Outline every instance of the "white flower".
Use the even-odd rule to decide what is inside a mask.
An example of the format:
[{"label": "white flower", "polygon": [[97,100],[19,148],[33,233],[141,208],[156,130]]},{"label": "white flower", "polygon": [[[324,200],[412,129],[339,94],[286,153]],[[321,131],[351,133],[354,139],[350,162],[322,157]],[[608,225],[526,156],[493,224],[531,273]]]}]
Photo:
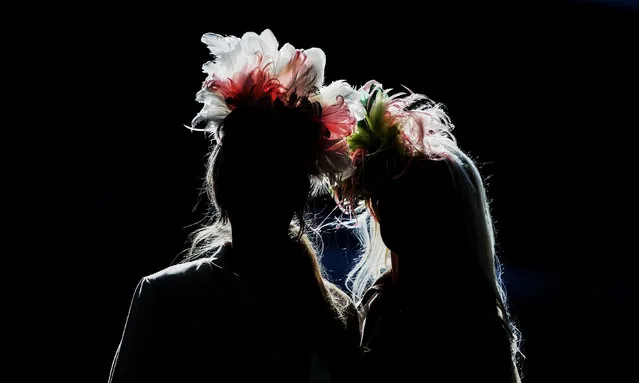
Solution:
[{"label": "white flower", "polygon": [[320,93],[311,99],[314,101],[318,101],[322,105],[331,105],[336,103],[339,96],[341,96],[347,104],[350,111],[354,118],[358,121],[365,117],[366,111],[362,105],[360,92],[354,89],[345,80],[337,80],[326,86],[321,88]]},{"label": "white flower", "polygon": [[[205,121],[209,123],[206,129],[216,129],[221,121],[230,113],[231,109],[225,103],[230,93],[239,98],[251,97],[248,91],[253,83],[258,83],[264,86],[272,79],[278,80],[285,89],[285,93],[276,93],[286,99],[294,92],[299,96],[309,96],[318,91],[323,85],[326,59],[324,52],[317,47],[306,50],[296,49],[288,43],[278,50],[279,44],[272,32],[266,29],[259,35],[254,32],[247,32],[241,38],[210,33],[206,34],[201,38],[215,58],[203,65],[203,71],[208,74],[203,87],[197,94],[196,100],[204,104],[201,111],[193,121],[193,125]],[[250,73],[255,73],[262,81],[257,81]],[[269,88],[268,92],[283,92]],[[215,90],[209,87],[210,83],[215,85]]]}]

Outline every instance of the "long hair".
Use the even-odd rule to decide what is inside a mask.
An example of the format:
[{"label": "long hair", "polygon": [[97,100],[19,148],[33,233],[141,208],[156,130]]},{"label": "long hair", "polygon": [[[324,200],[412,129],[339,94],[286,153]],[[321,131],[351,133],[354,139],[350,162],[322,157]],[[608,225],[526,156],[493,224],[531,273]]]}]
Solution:
[{"label": "long hair", "polygon": [[[495,249],[495,232],[486,191],[479,171],[473,160],[455,145],[445,145],[444,155],[436,161],[445,163],[450,175],[448,180],[457,192],[462,205],[459,210],[463,221],[465,241],[473,246],[466,247],[471,259],[478,267],[488,284],[490,292],[500,320],[510,341],[512,357],[515,364],[520,353],[520,334],[514,322],[510,317],[506,292],[502,277],[502,268]],[[390,266],[390,251],[383,242],[379,224],[372,214],[375,210],[370,207],[361,217],[357,234],[361,243],[361,254],[347,277],[347,285],[355,301],[360,302],[368,289]],[[416,165],[421,161],[434,161],[426,158],[415,158],[410,166]],[[437,182],[443,182],[438,177]]]},{"label": "long hair", "polygon": [[[285,336],[306,347],[317,346],[324,359],[334,366],[346,359],[336,360],[340,352],[333,352],[336,348],[347,349],[339,344],[345,340],[346,311],[351,302],[345,294],[339,294],[329,282],[324,280],[315,247],[309,238],[305,216],[308,198],[313,189],[313,179],[318,175],[314,159],[318,156],[313,151],[315,141],[321,133],[320,124],[308,115],[313,111],[290,107],[277,100],[262,99],[239,107],[229,114],[221,124],[220,141],[214,143],[208,161],[204,186],[211,205],[208,221],[199,229],[191,234],[191,245],[185,261],[209,255],[232,240],[232,209],[255,210],[254,216],[269,218],[264,209],[274,215],[281,209],[293,210],[294,217],[289,226],[289,235],[292,247],[285,249],[266,249],[259,266],[260,272],[251,276],[277,290],[293,289],[294,294],[259,293],[273,303],[272,320],[279,323]],[[289,326],[289,318],[295,313],[302,313],[310,317],[294,319],[295,326]],[[262,207],[245,195],[267,198]],[[259,241],[260,223],[255,222],[256,240]],[[285,206],[273,206],[272,200],[287,204]],[[266,182],[272,178],[272,185]],[[295,331],[303,331],[302,336]]]}]

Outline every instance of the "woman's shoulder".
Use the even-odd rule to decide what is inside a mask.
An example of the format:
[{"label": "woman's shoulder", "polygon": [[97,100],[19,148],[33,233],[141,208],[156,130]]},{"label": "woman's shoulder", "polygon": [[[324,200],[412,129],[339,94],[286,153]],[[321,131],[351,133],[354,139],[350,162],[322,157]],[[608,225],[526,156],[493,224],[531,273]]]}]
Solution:
[{"label": "woman's shoulder", "polygon": [[[226,273],[224,267],[224,260],[226,252],[222,247],[212,256],[172,265],[147,276],[143,278],[147,283],[158,288],[164,287],[174,289],[181,286],[200,285],[213,279],[218,279],[223,278]],[[215,278],[213,275],[219,275]]]},{"label": "woman's shoulder", "polygon": [[207,258],[172,265],[149,275],[145,277],[149,282],[156,283],[169,282],[189,277],[209,271],[211,267],[211,261]]}]

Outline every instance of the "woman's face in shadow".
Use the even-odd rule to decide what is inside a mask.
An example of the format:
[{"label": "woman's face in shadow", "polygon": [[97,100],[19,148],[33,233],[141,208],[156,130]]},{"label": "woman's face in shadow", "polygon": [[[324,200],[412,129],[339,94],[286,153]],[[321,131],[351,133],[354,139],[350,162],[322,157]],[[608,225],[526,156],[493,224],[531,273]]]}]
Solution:
[{"label": "woman's face in shadow", "polygon": [[295,212],[301,211],[305,206],[310,190],[309,166],[315,157],[313,151],[315,140],[313,134],[318,134],[319,128],[305,113],[283,107],[257,104],[234,112],[225,123],[221,146],[214,163],[214,188],[217,202],[228,214],[233,223],[243,222],[266,226],[272,225],[278,227],[289,224]]},{"label": "woman's face in shadow", "polygon": [[459,222],[459,216],[455,190],[452,185],[452,177],[446,161],[414,160],[403,175],[391,181],[382,189],[371,197],[371,205],[379,223],[383,241],[388,248],[399,255],[407,253],[422,253],[427,250],[438,251],[447,247],[451,241],[459,240],[459,234],[455,228]]},{"label": "woman's face in shadow", "polygon": [[277,169],[272,162],[282,161],[276,155],[270,158],[266,155],[261,158],[231,158],[222,166],[217,189],[222,195],[222,200],[231,220],[235,222],[251,222],[258,225],[267,225],[272,224],[278,227],[290,223],[294,213],[304,208],[310,189],[310,180],[304,171],[289,171]]}]

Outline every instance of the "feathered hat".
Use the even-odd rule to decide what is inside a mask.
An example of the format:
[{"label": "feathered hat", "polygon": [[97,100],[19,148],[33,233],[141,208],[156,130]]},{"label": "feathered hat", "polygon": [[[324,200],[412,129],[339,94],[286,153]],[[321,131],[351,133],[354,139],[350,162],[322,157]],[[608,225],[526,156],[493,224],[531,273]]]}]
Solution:
[{"label": "feathered hat", "polygon": [[[266,28],[260,35],[249,31],[240,38],[209,33],[201,38],[215,58],[203,65],[203,71],[208,74],[201,90],[197,93],[196,100],[205,105],[193,120],[191,129],[211,132],[216,140],[220,140],[220,127],[225,118],[243,103],[266,98],[293,107],[313,105],[313,117],[319,121],[323,131],[320,135],[317,165],[323,175],[338,179],[352,168],[346,140],[354,131],[357,121],[364,117],[364,109],[360,102],[360,94],[344,81],[336,81],[324,87],[324,70],[326,59],[324,52],[320,48],[295,49],[289,42],[280,47],[272,32]],[[204,128],[196,128],[204,123]]]},{"label": "feathered hat", "polygon": [[364,118],[358,121],[354,133],[346,139],[353,168],[348,175],[335,190],[336,198],[342,209],[352,212],[363,206],[363,202],[375,191],[388,181],[401,176],[411,159],[418,155],[432,159],[443,159],[446,155],[447,149],[457,145],[451,131],[454,127],[440,104],[434,102],[424,95],[415,93],[409,90],[391,95],[391,89],[384,90],[382,85],[373,79],[359,89],[361,104],[365,111]]}]

